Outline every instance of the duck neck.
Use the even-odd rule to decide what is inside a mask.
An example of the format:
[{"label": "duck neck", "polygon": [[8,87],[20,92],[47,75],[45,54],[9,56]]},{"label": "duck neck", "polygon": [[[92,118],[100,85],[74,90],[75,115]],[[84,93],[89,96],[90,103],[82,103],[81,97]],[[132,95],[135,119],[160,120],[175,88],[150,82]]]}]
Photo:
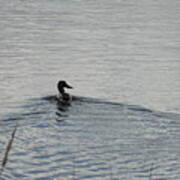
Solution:
[{"label": "duck neck", "polygon": [[62,96],[65,92],[64,88],[60,88],[59,91],[61,95],[62,93]]}]

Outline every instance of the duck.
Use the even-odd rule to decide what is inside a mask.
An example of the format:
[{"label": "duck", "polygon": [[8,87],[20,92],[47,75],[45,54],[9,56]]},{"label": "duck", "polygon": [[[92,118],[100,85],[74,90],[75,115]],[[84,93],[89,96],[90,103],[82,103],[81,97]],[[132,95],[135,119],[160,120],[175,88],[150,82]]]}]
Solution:
[{"label": "duck", "polygon": [[65,104],[69,104],[72,100],[72,96],[69,94],[65,92],[65,88],[72,89],[73,89],[73,87],[69,85],[66,81],[62,80],[60,80],[57,85],[57,86],[59,93],[57,97],[57,98],[61,103]]}]

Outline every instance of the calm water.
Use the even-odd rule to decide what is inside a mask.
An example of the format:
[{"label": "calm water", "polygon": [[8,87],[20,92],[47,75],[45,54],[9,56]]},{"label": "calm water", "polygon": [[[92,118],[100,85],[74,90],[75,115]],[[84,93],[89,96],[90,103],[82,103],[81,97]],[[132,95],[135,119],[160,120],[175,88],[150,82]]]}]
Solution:
[{"label": "calm water", "polygon": [[[31,0],[27,1],[19,0],[0,0],[0,100],[1,104],[0,113],[0,160],[1,166],[0,179],[5,180],[14,179],[33,180],[89,179],[126,180],[180,180],[180,65],[180,0],[158,0],[114,0],[110,1],[84,0],[49,0],[39,1]],[[56,84],[61,78],[66,80],[75,88],[69,92],[78,97],[77,101],[72,102],[71,106],[63,106],[54,101],[46,100],[46,97],[57,94]],[[15,138],[11,137],[14,130]]]}]

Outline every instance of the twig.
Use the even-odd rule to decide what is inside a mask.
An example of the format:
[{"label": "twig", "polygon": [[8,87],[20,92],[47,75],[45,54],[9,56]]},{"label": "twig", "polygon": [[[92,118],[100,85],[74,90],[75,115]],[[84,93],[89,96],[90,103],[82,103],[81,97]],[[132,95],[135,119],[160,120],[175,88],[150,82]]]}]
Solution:
[{"label": "twig", "polygon": [[113,171],[112,164],[109,165],[110,173],[110,180],[114,179],[113,178]]},{"label": "twig", "polygon": [[10,151],[12,148],[12,146],[15,135],[17,129],[17,125],[16,125],[13,131],[10,139],[8,144],[6,148],[5,154],[1,164],[0,175],[1,176],[6,165],[8,160],[8,156]]},{"label": "twig", "polygon": [[75,158],[75,154],[73,157],[73,166],[72,179],[75,180],[76,180],[76,169]]},{"label": "twig", "polygon": [[152,162],[150,169],[149,180],[152,180],[152,172],[153,168],[153,164]]}]

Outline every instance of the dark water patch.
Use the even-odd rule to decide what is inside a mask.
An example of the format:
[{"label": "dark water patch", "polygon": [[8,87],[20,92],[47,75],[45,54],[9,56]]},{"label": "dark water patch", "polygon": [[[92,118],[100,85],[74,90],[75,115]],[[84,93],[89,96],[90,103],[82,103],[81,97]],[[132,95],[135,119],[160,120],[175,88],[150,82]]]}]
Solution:
[{"label": "dark water patch", "polygon": [[140,111],[145,112],[152,113],[153,111],[149,109],[144,108],[139,106],[133,105],[128,105],[128,109],[135,111],[139,111],[142,112]]},{"label": "dark water patch", "polygon": [[25,119],[21,117],[11,117],[13,118],[9,117],[11,118],[4,119],[0,121],[15,121]]},{"label": "dark water patch", "polygon": [[[14,121],[25,120],[25,119],[29,117],[27,116],[39,115],[47,113],[44,111],[40,111],[42,112],[35,112],[23,113],[19,115],[21,116],[15,117],[10,117],[6,119],[2,119],[1,121]],[[13,116],[17,116],[17,114],[13,114],[15,115],[10,115]]]}]

